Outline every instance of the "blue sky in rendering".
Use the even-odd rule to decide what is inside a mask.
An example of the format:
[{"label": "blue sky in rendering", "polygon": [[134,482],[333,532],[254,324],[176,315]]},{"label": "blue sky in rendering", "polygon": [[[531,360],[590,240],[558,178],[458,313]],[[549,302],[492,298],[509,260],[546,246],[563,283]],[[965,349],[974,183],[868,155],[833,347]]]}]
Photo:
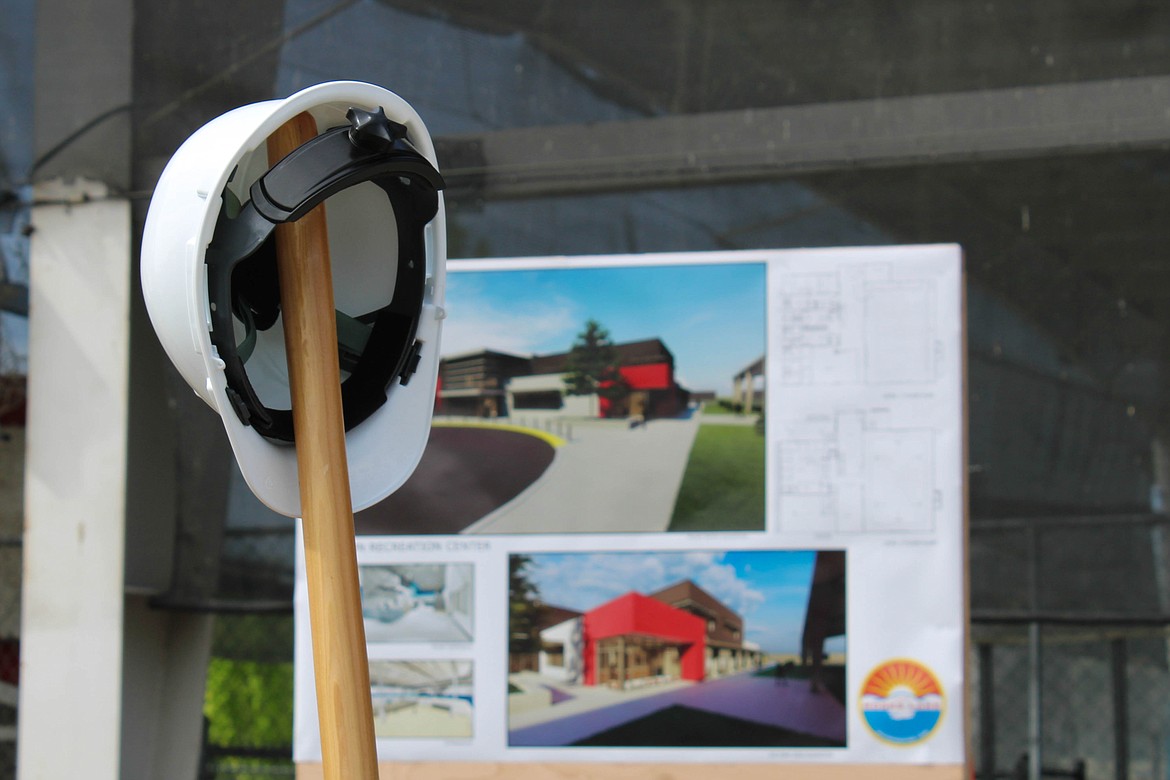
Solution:
[{"label": "blue sky in rendering", "polygon": [[[746,639],[770,653],[798,653],[815,558],[814,551],[749,551],[675,551],[590,553],[532,553],[529,577],[545,603],[585,612],[633,590],[646,595],[688,578],[744,618]],[[843,651],[844,640],[835,639],[826,644],[829,651]]]},{"label": "blue sky in rendering", "polygon": [[522,355],[566,352],[589,319],[600,321],[617,343],[660,337],[675,357],[676,380],[691,391],[714,390],[724,395],[730,393],[733,375],[762,356],[765,349],[765,266],[761,263],[698,264],[458,272],[456,263],[450,267],[447,282],[447,319],[444,324],[442,353],[447,356],[485,348]]}]

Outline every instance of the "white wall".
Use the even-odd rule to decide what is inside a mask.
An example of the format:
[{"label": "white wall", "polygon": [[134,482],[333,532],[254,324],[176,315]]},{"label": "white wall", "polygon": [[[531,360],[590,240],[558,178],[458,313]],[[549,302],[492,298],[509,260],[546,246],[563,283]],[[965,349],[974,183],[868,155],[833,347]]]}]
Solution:
[{"label": "white wall", "polygon": [[542,650],[539,655],[539,674],[571,684],[581,684],[583,680],[583,644],[581,640],[581,618],[573,618],[544,630],[540,634],[542,642],[558,643],[563,645],[563,666],[554,666],[548,663],[548,654]]},{"label": "white wall", "polygon": [[84,182],[67,186],[52,183],[36,187],[37,201],[71,200],[84,193],[92,200],[81,205],[44,205],[33,208],[30,268],[30,312],[24,554],[18,747],[18,777],[24,780],[82,777],[98,780],[118,778],[122,689],[124,536],[129,333],[130,209],[127,201],[108,198],[104,186]]},{"label": "white wall", "polygon": [[[109,197],[103,184],[56,182],[36,187],[39,201],[74,201],[84,194],[89,202],[35,207],[30,262],[30,315],[23,586],[18,744],[18,779],[196,778],[202,730],[202,701],[211,637],[211,617],[150,608],[147,595],[126,595],[126,548],[142,541],[126,538],[129,401],[130,211],[127,201]],[[152,551],[169,556],[169,547]]]},{"label": "white wall", "polygon": [[445,569],[445,582],[443,592],[444,603],[448,614],[455,623],[471,637],[474,633],[473,617],[474,613],[473,605],[474,585],[471,566],[464,564],[448,564]]}]

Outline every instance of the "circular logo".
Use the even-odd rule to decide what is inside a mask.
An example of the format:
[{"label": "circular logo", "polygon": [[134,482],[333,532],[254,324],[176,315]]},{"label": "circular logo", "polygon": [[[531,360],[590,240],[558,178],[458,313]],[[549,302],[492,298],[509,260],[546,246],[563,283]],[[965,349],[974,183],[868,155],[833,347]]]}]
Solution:
[{"label": "circular logo", "polygon": [[866,723],[876,736],[888,742],[899,745],[909,745],[923,741],[933,733],[941,719],[944,706],[944,695],[936,676],[924,665],[916,661],[905,659],[894,659],[880,664],[871,671],[861,689],[861,712]]}]

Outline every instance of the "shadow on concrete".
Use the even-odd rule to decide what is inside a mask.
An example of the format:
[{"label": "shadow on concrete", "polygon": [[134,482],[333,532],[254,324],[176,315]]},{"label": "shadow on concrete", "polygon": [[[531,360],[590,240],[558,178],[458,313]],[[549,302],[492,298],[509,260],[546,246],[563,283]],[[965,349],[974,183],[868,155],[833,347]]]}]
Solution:
[{"label": "shadow on concrete", "polygon": [[411,534],[455,534],[515,497],[542,475],[553,461],[555,449],[543,439],[516,431],[484,428],[434,427],[418,469],[401,488],[382,502],[355,514],[355,525],[358,535]]}]

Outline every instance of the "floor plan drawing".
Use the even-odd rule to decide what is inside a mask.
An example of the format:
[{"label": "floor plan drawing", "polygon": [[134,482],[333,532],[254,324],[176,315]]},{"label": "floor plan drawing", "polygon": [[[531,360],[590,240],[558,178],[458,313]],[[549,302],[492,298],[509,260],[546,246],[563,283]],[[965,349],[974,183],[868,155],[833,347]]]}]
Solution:
[{"label": "floor plan drawing", "polygon": [[855,344],[849,343],[843,303],[842,281],[838,272],[824,273],[791,274],[785,281],[779,309],[779,325],[780,381],[787,385],[810,385],[856,382],[860,370],[862,355]]},{"label": "floor plan drawing", "polygon": [[828,263],[824,254],[812,250],[774,265],[769,284],[770,327],[768,404],[771,522],[781,533],[843,534],[851,538],[936,533],[941,518],[958,504],[952,443],[961,413],[961,305],[953,260],[925,259],[934,251],[925,249],[917,256],[891,248]]},{"label": "floor plan drawing", "polygon": [[934,281],[927,279],[892,279],[888,264],[877,263],[857,269],[788,274],[781,285],[776,332],[780,359],[779,380],[784,385],[800,386],[863,383],[872,384],[932,382],[936,372],[937,333],[934,323]]},{"label": "floor plan drawing", "polygon": [[802,421],[776,444],[779,523],[783,531],[858,533],[909,531],[928,532],[934,529],[936,505],[934,442],[933,430],[922,428],[882,428],[874,426],[875,414],[847,411],[828,417],[813,417]]}]

